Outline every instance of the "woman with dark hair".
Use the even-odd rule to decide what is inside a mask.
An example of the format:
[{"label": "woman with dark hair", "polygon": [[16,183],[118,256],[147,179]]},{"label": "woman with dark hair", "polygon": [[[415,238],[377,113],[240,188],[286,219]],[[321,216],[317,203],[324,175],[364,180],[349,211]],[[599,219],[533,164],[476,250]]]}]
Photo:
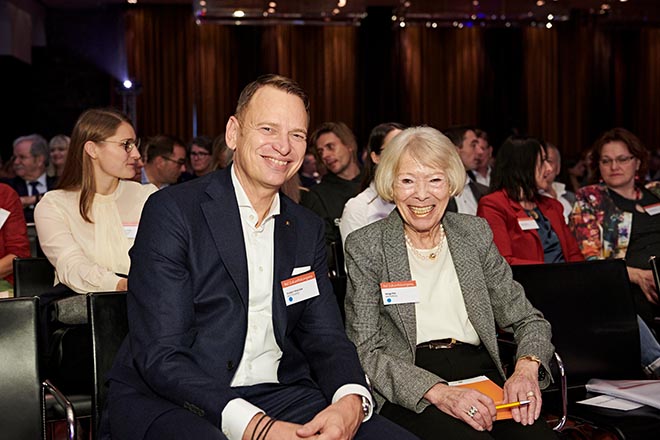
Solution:
[{"label": "woman with dark hair", "polygon": [[61,283],[78,293],[101,291],[126,290],[130,262],[128,251],[133,244],[143,205],[150,194],[158,189],[152,185],[144,185],[123,179],[133,179],[135,172],[135,163],[139,158],[138,141],[133,127],[127,116],[113,109],[92,109],[84,112],[74,126],[67,158],[58,189],[46,193],[35,209],[35,222],[42,250],[56,270],[56,284]]},{"label": "woman with dark hair", "polygon": [[339,227],[343,245],[348,234],[364,226],[386,217],[394,209],[395,205],[379,197],[373,184],[376,167],[380,161],[381,154],[385,145],[400,132],[405,129],[404,125],[394,122],[378,124],[372,129],[368,142],[367,156],[363,172],[363,179],[361,185],[361,192],[355,197],[349,199],[344,208]]},{"label": "woman with dark hair", "polygon": [[[625,258],[629,277],[631,281],[638,313],[646,322],[656,314],[660,303],[650,268],[649,257],[660,254],[660,211],[657,207],[660,202],[660,182],[652,182],[645,187],[642,183],[648,167],[649,153],[634,134],[623,128],[615,128],[604,133],[595,143],[591,152],[591,166],[594,184],[582,188],[576,194],[576,202],[571,215],[570,224],[582,252],[587,260]],[[660,371],[659,360],[655,370]]]},{"label": "woman with dark hair", "polygon": [[190,165],[190,169],[179,176],[179,182],[184,182],[207,174],[213,171],[213,139],[207,136],[200,136],[193,138],[188,149],[188,157]]},{"label": "woman with dark hair", "polygon": [[494,241],[503,257],[511,264],[531,264],[582,261],[582,256],[574,238],[564,221],[562,205],[555,199],[539,194],[539,190],[546,190],[548,185],[546,178],[551,171],[546,150],[539,140],[530,137],[512,136],[505,141],[498,153],[491,180],[491,194],[482,197],[479,202],[477,215],[486,219],[492,229]]}]

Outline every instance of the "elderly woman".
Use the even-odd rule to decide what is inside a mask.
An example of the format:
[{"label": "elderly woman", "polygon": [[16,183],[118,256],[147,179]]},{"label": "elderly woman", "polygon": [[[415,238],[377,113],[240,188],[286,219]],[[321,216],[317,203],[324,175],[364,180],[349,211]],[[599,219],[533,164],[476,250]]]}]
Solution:
[{"label": "elderly woman", "polygon": [[[645,187],[639,183],[647,171],[649,154],[636,135],[623,128],[615,128],[604,133],[594,144],[591,154],[592,181],[599,183],[581,188],[576,194],[576,202],[571,217],[570,224],[582,252],[587,260],[625,258],[629,277],[631,282],[638,313],[646,321],[650,321],[653,315],[658,313],[660,302],[650,267],[649,256],[660,255],[660,216],[657,211],[660,200],[660,185],[656,181]],[[642,333],[642,360],[649,374],[660,378],[660,350],[652,336],[646,339]],[[645,325],[640,322],[640,331],[645,332]]]},{"label": "elderly woman", "polygon": [[[512,279],[510,268],[493,243],[490,229],[482,218],[446,212],[447,202],[465,183],[465,170],[453,144],[437,130],[427,127],[408,128],[391,140],[382,155],[375,179],[378,194],[385,200],[396,203],[396,208],[388,217],[349,234],[346,243],[349,282],[346,303],[347,333],[356,345],[364,368],[372,382],[381,413],[424,439],[451,438],[470,439],[557,438],[540,418],[541,400],[538,378],[542,377],[545,386],[550,379],[544,374],[553,351],[549,324],[526,299],[522,287]],[[514,420],[492,422],[497,414],[493,399],[473,389],[447,386],[447,382],[473,377],[484,374],[504,388],[504,402],[530,400],[530,404],[512,410]],[[518,344],[516,367],[510,378],[506,381],[499,357],[495,334],[498,327],[512,327]],[[381,283],[402,281],[415,285],[385,297]]]}]

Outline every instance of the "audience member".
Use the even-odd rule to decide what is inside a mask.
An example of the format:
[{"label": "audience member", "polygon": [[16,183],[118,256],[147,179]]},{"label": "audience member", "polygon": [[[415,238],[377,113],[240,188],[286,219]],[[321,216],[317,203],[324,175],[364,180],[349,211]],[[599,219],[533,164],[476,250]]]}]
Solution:
[{"label": "audience member", "polygon": [[583,255],[588,259],[602,259],[625,258],[629,276],[632,283],[639,314],[648,322],[658,313],[658,296],[649,263],[649,256],[660,255],[660,216],[652,206],[660,202],[660,185],[651,185],[646,189],[640,182],[646,172],[649,154],[636,135],[623,128],[615,128],[604,133],[595,143],[591,151],[592,161],[593,182],[601,182],[580,189],[576,194],[576,203],[572,212],[570,224]]},{"label": "audience member", "polygon": [[520,136],[512,136],[505,141],[498,152],[492,177],[491,188],[493,192],[480,200],[477,215],[486,219],[493,233],[493,239],[501,254],[509,264],[530,264],[580,261],[584,259],[570,230],[564,220],[562,205],[557,200],[539,193],[539,190],[547,191],[549,184],[548,175],[552,173],[552,168],[547,159],[547,150],[539,141],[533,138]]},{"label": "audience member", "polygon": [[660,347],[647,326],[658,313],[660,304],[649,261],[651,255],[660,255],[660,219],[655,208],[660,202],[660,186],[650,185],[648,189],[639,183],[646,173],[649,154],[636,135],[623,128],[615,128],[604,133],[595,143],[591,151],[593,180],[600,183],[584,187],[577,192],[575,205],[571,217],[571,226],[581,250],[587,259],[602,259],[625,258],[628,273],[632,286],[639,319],[642,362],[649,376],[660,379]]},{"label": "audience member", "polygon": [[[450,198],[464,187],[466,178],[464,165],[451,141],[436,130],[428,127],[407,128],[388,144],[381,157],[375,180],[378,193],[384,200],[393,201],[397,207],[387,218],[364,227],[348,236],[346,246],[349,283],[346,301],[347,333],[355,344],[362,363],[375,391],[381,414],[426,440],[475,438],[486,439],[555,439],[554,433],[539,417],[542,405],[538,370],[547,371],[553,349],[549,324],[528,301],[521,286],[513,280],[509,266],[493,245],[490,229],[484,219],[445,211]],[[447,381],[466,379],[483,374],[504,388],[504,402],[530,400],[529,406],[512,409],[513,419],[493,422],[496,415],[495,404],[491,398],[474,389],[448,386]],[[516,367],[510,378],[506,379],[500,361],[496,336],[497,326],[513,328],[518,345]],[[380,284],[384,282],[413,282],[416,288],[407,294]],[[549,377],[544,375],[542,386],[550,383]]]},{"label": "audience member", "polygon": [[540,190],[541,194],[551,197],[558,201],[562,204],[564,219],[567,224],[569,220],[569,216],[575,201],[575,194],[567,189],[565,184],[556,180],[561,170],[561,156],[557,147],[550,143],[546,142],[546,161],[550,166],[550,170],[546,176],[546,188]]},{"label": "audience member", "polygon": [[[325,262],[322,221],[277,192],[283,183],[296,174],[304,158],[309,113],[307,97],[297,84],[280,76],[266,75],[249,84],[240,95],[235,115],[228,119],[226,141],[235,154],[232,167],[157,193],[146,204],[135,245],[131,251],[132,264],[128,297],[129,335],[121,348],[110,373],[108,405],[102,419],[101,438],[124,439],[284,439],[339,436],[344,439],[408,439],[414,437],[376,415],[371,418],[371,398],[355,349],[346,337]],[[299,285],[299,273],[306,281]]]},{"label": "audience member", "polygon": [[477,182],[474,177],[474,171],[477,167],[477,150],[479,146],[479,142],[474,129],[468,126],[456,126],[442,131],[452,142],[457,149],[462,162],[467,173],[467,180],[464,188],[460,188],[451,201],[447,209],[454,212],[476,215],[478,203],[481,197],[489,192],[488,187]]},{"label": "audience member", "polygon": [[50,161],[47,171],[48,176],[57,178],[62,175],[70,142],[70,138],[65,135],[61,134],[55,136],[49,141]]},{"label": "audience member", "polygon": [[480,129],[475,129],[475,133],[478,139],[479,143],[476,154],[477,165],[474,171],[475,180],[486,187],[490,186],[492,168],[491,163],[493,159],[493,148],[489,140],[487,132]]},{"label": "audience member", "polygon": [[317,184],[321,182],[321,176],[318,171],[316,159],[314,152],[308,151],[306,153],[299,173],[302,186],[310,188]]},{"label": "audience member", "polygon": [[128,251],[133,244],[143,206],[148,196],[157,189],[152,185],[144,185],[124,179],[131,179],[135,174],[134,162],[140,157],[135,132],[128,117],[113,109],[91,109],[82,113],[74,127],[67,159],[58,189],[45,194],[35,210],[35,222],[42,250],[56,270],[56,284],[61,283],[78,293],[102,291],[127,290],[127,276],[130,265]]},{"label": "audience member", "polygon": [[647,181],[660,181],[660,147],[652,151],[650,158],[647,176]]},{"label": "audience member", "polygon": [[369,137],[362,186],[362,192],[355,197],[350,199],[345,205],[339,225],[343,245],[348,235],[355,230],[386,217],[394,209],[395,205],[382,199],[377,193],[373,180],[376,168],[379,162],[382,151],[387,143],[406,127],[401,124],[393,122],[380,124],[373,128]]},{"label": "audience member", "polygon": [[226,143],[225,138],[225,134],[224,132],[220,135],[219,135],[214,139],[212,147],[213,154],[212,165],[213,171],[226,168],[229,166],[232,161],[233,157],[233,150],[229,149]]},{"label": "audience member", "polygon": [[357,143],[351,130],[342,122],[325,122],[315,130],[310,139],[309,144],[328,171],[323,177],[321,183],[302,193],[301,204],[311,210],[324,219],[326,227],[326,239],[329,267],[332,272],[339,273],[343,270],[343,253],[341,247],[341,237],[338,225],[345,205],[348,200],[358,194],[360,186],[361,174],[357,159]]},{"label": "audience member", "polygon": [[151,183],[161,189],[169,185],[176,183],[180,175],[185,171],[186,159],[186,150],[182,142],[172,137],[163,135],[159,135],[148,139],[144,149],[144,165],[141,175],[141,183],[146,184]]},{"label": "audience member", "polygon": [[207,174],[213,171],[213,139],[206,136],[200,136],[194,138],[191,143],[188,153],[191,167],[191,172],[182,172],[179,178],[179,182],[187,181]]},{"label": "audience member", "polygon": [[36,134],[16,138],[13,144],[14,161],[13,166],[15,177],[4,181],[18,193],[23,207],[26,222],[30,223],[34,222],[34,208],[44,193],[54,188],[56,183],[56,178],[47,176],[46,171],[50,156],[47,141],[41,136]]},{"label": "audience member", "polygon": [[574,194],[584,185],[583,182],[586,177],[587,171],[586,159],[581,156],[574,157],[570,157],[565,160],[565,166],[561,168],[560,172],[559,181],[567,185],[567,190]]},{"label": "audience member", "polygon": [[18,194],[12,188],[5,184],[0,183],[0,291],[7,291],[13,289],[13,261],[15,257],[25,258],[30,257],[30,246],[27,234],[27,229],[22,206]]}]

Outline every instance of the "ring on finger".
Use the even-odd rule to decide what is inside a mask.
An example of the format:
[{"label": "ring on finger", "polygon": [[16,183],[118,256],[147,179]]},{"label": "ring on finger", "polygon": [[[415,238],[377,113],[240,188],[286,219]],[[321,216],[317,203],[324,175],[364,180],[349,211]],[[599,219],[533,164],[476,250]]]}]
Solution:
[{"label": "ring on finger", "polygon": [[529,398],[535,397],[535,393],[532,391],[528,391],[526,395]]},{"label": "ring on finger", "polygon": [[478,410],[475,406],[471,406],[468,411],[466,411],[469,417],[473,418],[476,414],[478,411]]}]

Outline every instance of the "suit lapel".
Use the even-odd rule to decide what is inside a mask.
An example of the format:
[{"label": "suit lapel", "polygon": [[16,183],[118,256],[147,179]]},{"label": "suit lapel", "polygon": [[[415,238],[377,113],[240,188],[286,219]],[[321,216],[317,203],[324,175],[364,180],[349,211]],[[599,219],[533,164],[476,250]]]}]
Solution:
[{"label": "suit lapel", "polygon": [[[411,279],[407,250],[404,236],[403,223],[397,209],[395,209],[388,217],[384,223],[383,238],[383,245],[385,260],[387,265],[388,281],[406,281]],[[397,311],[403,327],[405,331],[413,353],[415,352],[416,343],[416,316],[414,304],[401,304],[387,307],[393,307]]]},{"label": "suit lapel", "polygon": [[238,205],[231,180],[230,168],[217,172],[215,177],[208,186],[206,192],[212,199],[201,204],[201,208],[220,256],[238,291],[242,302],[247,311],[248,305],[248,281],[247,260]]},{"label": "suit lapel", "polygon": [[288,208],[290,203],[289,199],[280,195],[280,215],[275,217],[274,243],[273,297],[272,301],[273,323],[277,343],[282,347],[282,341],[285,335],[287,319],[286,307],[280,282],[291,277],[295,262],[297,242],[296,231],[296,224],[291,216]]}]

